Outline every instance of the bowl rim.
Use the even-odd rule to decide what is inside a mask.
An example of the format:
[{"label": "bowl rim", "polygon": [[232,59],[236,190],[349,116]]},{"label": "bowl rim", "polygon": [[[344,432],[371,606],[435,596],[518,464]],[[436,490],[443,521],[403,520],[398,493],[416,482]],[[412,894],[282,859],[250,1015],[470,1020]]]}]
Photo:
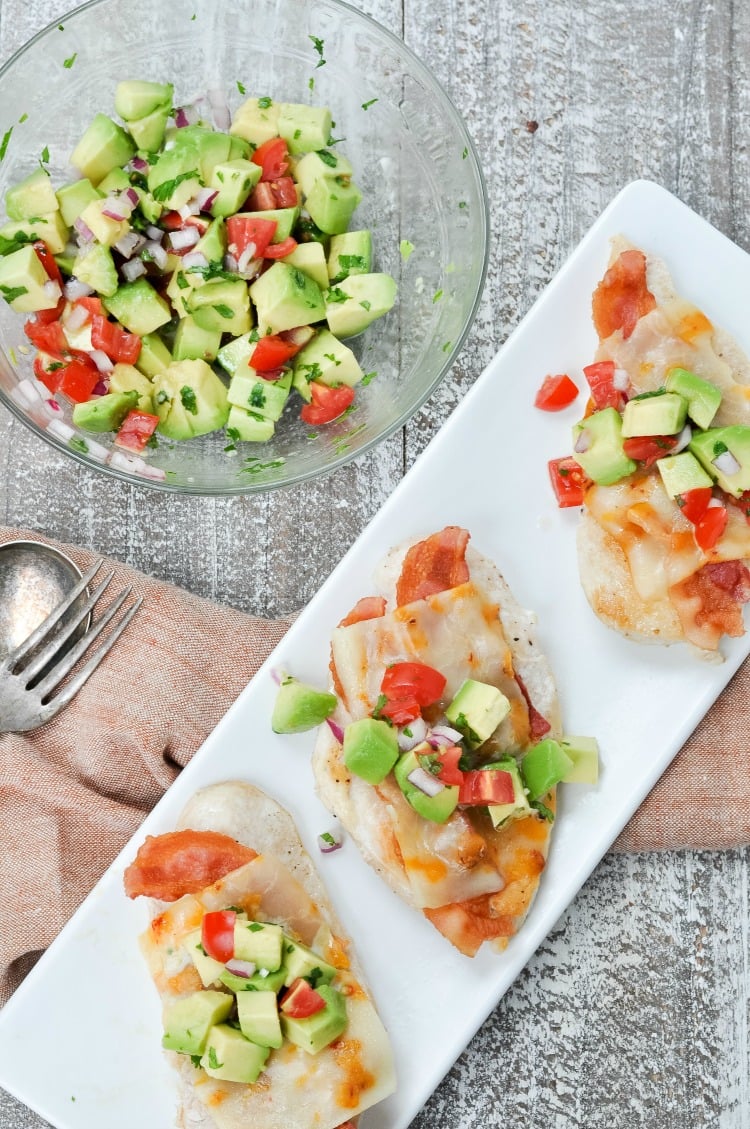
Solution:
[{"label": "bowl rim", "polygon": [[[464,138],[478,186],[481,205],[479,216],[484,254],[473,301],[462,332],[445,355],[445,359],[433,379],[412,407],[404,411],[381,432],[355,451],[341,454],[324,467],[298,473],[283,481],[246,481],[233,486],[214,487],[172,482],[131,473],[119,467],[88,457],[30,419],[16,402],[0,386],[0,402],[31,431],[53,448],[90,470],[97,471],[131,485],[173,494],[212,497],[227,497],[266,493],[324,479],[343,467],[363,458],[408,423],[425,404],[442,382],[459,354],[474,324],[485,288],[489,267],[491,222],[486,180],[479,157],[476,144],[462,115],[444,86],[406,42],[372,17],[344,0],[326,0],[332,7],[341,9],[370,25],[400,51],[405,51],[419,73],[444,101],[445,107]],[[52,20],[18,48],[0,68],[0,79],[39,41],[69,19],[114,0],[88,0]]]}]

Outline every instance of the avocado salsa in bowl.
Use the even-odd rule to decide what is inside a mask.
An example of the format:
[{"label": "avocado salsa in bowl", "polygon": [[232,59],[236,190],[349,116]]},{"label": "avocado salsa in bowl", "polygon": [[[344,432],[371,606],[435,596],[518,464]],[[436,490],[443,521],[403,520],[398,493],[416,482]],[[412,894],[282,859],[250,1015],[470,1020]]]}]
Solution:
[{"label": "avocado salsa in bowl", "polygon": [[157,7],[138,0],[125,11],[111,0],[97,0],[39,34],[0,71],[0,295],[0,399],[47,441],[89,466],[161,489],[209,494],[242,493],[284,486],[326,473],[368,450],[402,424],[425,401],[447,370],[473,321],[487,269],[487,209],[482,176],[470,139],[456,110],[423,65],[389,32],[338,0],[306,3],[215,4],[172,1]]}]

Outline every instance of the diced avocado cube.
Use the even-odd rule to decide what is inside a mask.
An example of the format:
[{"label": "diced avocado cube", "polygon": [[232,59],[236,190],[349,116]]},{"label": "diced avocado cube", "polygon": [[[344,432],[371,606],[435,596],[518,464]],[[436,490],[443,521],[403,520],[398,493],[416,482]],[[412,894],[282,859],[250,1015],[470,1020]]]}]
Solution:
[{"label": "diced avocado cube", "polygon": [[201,286],[185,291],[185,301],[189,311],[201,327],[240,337],[251,329],[250,298],[247,283],[239,277],[235,279],[211,279]]},{"label": "diced avocado cube", "polygon": [[101,194],[91,183],[87,178],[82,178],[60,188],[56,194],[63,220],[67,226],[72,226],[74,222],[81,214],[88,204],[100,198]]},{"label": "diced avocado cube", "polygon": [[263,1069],[270,1053],[269,1049],[249,1041],[241,1032],[226,1024],[219,1024],[210,1029],[200,1066],[212,1077],[226,1081],[248,1084],[255,1083]]},{"label": "diced avocado cube", "polygon": [[170,1003],[165,1009],[163,1019],[164,1033],[161,1045],[166,1049],[189,1055],[197,1055],[204,1053],[211,1028],[230,1015],[234,1002],[233,996],[225,992],[213,991],[199,991]]},{"label": "diced avocado cube", "polygon": [[658,459],[656,465],[662,479],[666,492],[670,497],[675,498],[693,489],[713,486],[713,481],[690,451],[684,451],[676,455]]},{"label": "diced avocado cube", "polygon": [[72,419],[75,426],[90,432],[108,432],[117,430],[130,410],[137,405],[138,393],[130,392],[112,392],[86,402],[74,404]]},{"label": "diced avocado cube", "polygon": [[139,121],[158,109],[170,110],[172,104],[173,94],[173,85],[137,80],[120,81],[116,87],[114,103],[116,112],[125,122]]},{"label": "diced avocado cube", "polygon": [[193,280],[200,280],[201,276],[193,271],[189,273],[178,268],[172,272],[165,292],[180,319],[186,317],[190,312],[187,303],[188,292],[193,288]]},{"label": "diced avocado cube", "polygon": [[302,104],[281,103],[278,118],[277,127],[279,135],[286,140],[291,154],[303,153],[323,149],[331,136],[332,120],[330,109],[322,107],[314,107]]},{"label": "diced avocado cube", "polygon": [[134,392],[138,397],[135,406],[139,411],[153,414],[153,387],[150,380],[132,365],[123,363],[116,363],[109,377],[109,392]]},{"label": "diced avocado cube", "polygon": [[351,275],[325,293],[326,317],[330,330],[338,337],[350,337],[362,332],[377,318],[389,312],[395,301],[397,289],[394,279],[389,275],[381,273]]},{"label": "diced avocado cube", "polygon": [[69,276],[73,275],[73,267],[75,260],[75,256],[62,253],[54,256],[55,261],[62,274]]},{"label": "diced avocado cube", "polygon": [[513,781],[514,795],[513,801],[505,804],[489,805],[487,809],[493,824],[496,829],[508,823],[513,819],[524,817],[530,813],[531,809],[520,774],[518,764],[513,757],[505,757],[495,766],[509,773]]},{"label": "diced avocado cube", "polygon": [[106,195],[110,193],[119,193],[131,187],[128,173],[123,168],[115,168],[108,173],[98,185],[98,191],[99,195]]},{"label": "diced avocado cube", "polygon": [[136,368],[149,377],[154,377],[170,365],[173,359],[169,350],[160,337],[153,333],[142,336],[140,353],[136,362]]},{"label": "diced avocado cube", "polygon": [[156,151],[160,148],[164,141],[166,130],[170,115],[170,108],[158,108],[139,120],[130,121],[126,122],[128,130],[135,144],[139,150]]},{"label": "diced avocado cube", "polygon": [[238,337],[234,338],[221,348],[217,356],[218,362],[231,377],[238,369],[247,368],[249,359],[253,352],[258,339],[257,333],[246,333]]},{"label": "diced avocado cube", "polygon": [[335,285],[351,275],[371,273],[372,263],[372,238],[370,230],[365,229],[357,231],[350,231],[331,237],[327,265],[328,274],[332,285]]},{"label": "diced avocado cube", "polygon": [[580,783],[594,785],[598,783],[599,769],[599,750],[598,743],[595,738],[580,736],[566,736],[561,739],[560,744],[563,750],[573,762],[573,766],[561,780],[565,783]]},{"label": "diced avocado cube", "polygon": [[281,243],[290,236],[299,215],[299,206],[280,209],[270,209],[263,211],[239,213],[240,217],[276,221],[277,225],[271,242],[275,244]]},{"label": "diced avocado cube", "polygon": [[721,391],[713,384],[688,370],[679,367],[671,369],[666,378],[666,389],[681,396],[687,401],[687,414],[699,427],[705,430],[709,428],[720,405],[722,397]]},{"label": "diced avocado cube", "polygon": [[131,229],[128,220],[117,220],[104,214],[104,209],[110,207],[105,197],[90,202],[84,209],[80,216],[80,220],[90,229],[96,240],[106,247],[112,247]]},{"label": "diced avocado cube", "polygon": [[278,135],[278,122],[282,103],[274,102],[270,97],[253,97],[244,102],[235,112],[230,132],[251,143],[256,147]]},{"label": "diced avocado cube", "polygon": [[345,181],[353,175],[353,168],[349,161],[341,154],[323,149],[319,151],[308,153],[297,162],[294,171],[296,180],[305,196],[309,197],[315,185],[319,180],[341,178]]},{"label": "diced avocado cube", "polygon": [[284,261],[289,265],[297,268],[306,274],[323,290],[328,288],[329,283],[325,252],[321,243],[315,242],[299,243],[293,251],[284,257]]},{"label": "diced avocado cube", "polygon": [[250,295],[257,309],[259,324],[275,333],[322,320],[327,312],[320,288],[303,272],[282,262],[276,262],[250,286]]},{"label": "diced avocado cube", "polygon": [[107,309],[127,330],[140,336],[153,333],[157,329],[171,320],[171,312],[167,303],[146,279],[140,278],[133,282],[127,283],[119,287],[115,294],[105,298],[104,304]]},{"label": "diced avocado cube", "polygon": [[[338,700],[334,694],[321,691],[291,677],[286,677],[277,691],[271,722],[273,732],[281,734],[289,734],[302,732],[316,727],[332,715],[336,708]],[[230,402],[232,397],[232,391],[230,385]],[[250,405],[260,412],[258,407]],[[269,417],[278,419],[278,415]],[[235,377],[233,383],[239,378]]]},{"label": "diced avocado cube", "polygon": [[[228,389],[228,398],[230,403],[252,413],[275,422],[280,418],[288,398],[292,377],[291,370],[287,375],[276,381],[265,380],[251,369],[247,369],[235,373]],[[276,732],[294,732],[298,730],[276,730]]]},{"label": "diced avocado cube", "polygon": [[273,972],[280,968],[282,961],[282,950],[283,934],[280,926],[272,924],[253,921],[245,922],[237,921],[234,932],[236,958],[254,963],[257,967]]},{"label": "diced avocado cube", "polygon": [[146,221],[150,224],[155,224],[159,219],[162,213],[163,209],[162,205],[154,199],[150,193],[142,189],[138,189],[139,199],[138,208]]},{"label": "diced avocado cube", "polygon": [[248,411],[236,405],[231,405],[227,422],[228,435],[234,439],[250,442],[267,442],[272,438],[275,430],[275,422],[256,413]]},{"label": "diced avocado cube", "polygon": [[[416,750],[411,750],[400,757],[394,769],[394,776],[408,803],[424,818],[432,822],[442,824],[448,820],[458,804],[459,790],[457,786],[446,786],[435,796],[428,795],[408,779],[410,774],[421,767],[417,754],[422,747],[418,746]],[[422,754],[427,755],[432,752],[431,746],[425,744]]]},{"label": "diced avocado cube", "polygon": [[510,712],[511,706],[507,697],[495,686],[470,679],[466,679],[446,710],[446,717],[455,727],[461,731],[470,747],[476,748],[489,738]]},{"label": "diced avocado cube", "polygon": [[240,157],[236,160],[219,163],[212,170],[210,181],[211,187],[217,189],[217,195],[211,205],[211,214],[216,217],[225,217],[237,213],[258,182],[262,171],[260,166]]},{"label": "diced avocado cube", "polygon": [[[222,218],[213,219],[204,234],[195,246],[193,251],[204,255],[211,263],[223,261],[227,248],[226,225]],[[187,271],[187,276],[194,272]]]},{"label": "diced avocado cube", "polygon": [[[746,490],[750,489],[750,427],[743,425],[734,425],[727,427],[710,429],[693,435],[689,448],[709,474],[715,478],[719,486],[733,496],[738,497]],[[728,453],[732,458],[738,469],[727,470],[726,466],[721,470],[721,465],[726,462],[720,457]]]},{"label": "diced avocado cube", "polygon": [[343,748],[344,762],[348,770],[373,785],[381,783],[393,768],[399,756],[399,751],[396,731],[383,720],[372,718],[363,718],[349,724],[345,729]]},{"label": "diced avocado cube", "polygon": [[[607,408],[594,413],[574,425],[572,434],[574,450],[573,458],[582,468],[587,476],[597,484],[610,485],[631,474],[636,470],[637,464],[625,455],[623,448],[622,423],[621,417],[615,408]],[[585,433],[588,444],[586,450],[580,452],[575,450],[580,438]]]},{"label": "diced avocado cube", "polygon": [[326,962],[312,950],[301,944],[285,936],[284,945],[283,967],[285,971],[284,983],[288,988],[297,978],[312,979],[316,988],[320,983],[330,983],[335,977],[337,972],[336,968]]},{"label": "diced avocado cube", "polygon": [[59,209],[59,202],[52,185],[50,176],[44,169],[40,168],[6,191],[5,198],[5,207],[9,220],[18,221],[53,212]]},{"label": "diced avocado cube", "polygon": [[330,386],[344,385],[354,386],[362,380],[363,373],[354,353],[328,330],[322,327],[308,344],[302,348],[293,360],[294,386],[305,400],[310,400],[309,383],[314,380]]},{"label": "diced avocado cube", "polygon": [[194,196],[202,186],[199,155],[195,145],[188,144],[163,151],[158,158],[150,167],[147,176],[148,189],[155,200],[171,209],[178,209]]},{"label": "diced avocado cube", "polygon": [[73,152],[69,161],[96,186],[112,169],[126,164],[135,154],[136,146],[125,130],[104,114],[98,112]]},{"label": "diced avocado cube", "polygon": [[283,1014],[281,1020],[283,1033],[288,1040],[310,1054],[316,1054],[342,1035],[347,1025],[346,1003],[342,994],[328,985],[321,985],[316,990],[326,1002],[326,1007],[308,1018],[295,1019]]},{"label": "diced avocado cube", "polygon": [[208,955],[203,947],[201,929],[197,929],[186,936],[182,943],[182,947],[192,960],[204,986],[207,988],[219,980],[220,975],[224,970],[224,965]]},{"label": "diced avocado cube", "polygon": [[622,419],[622,438],[641,436],[673,435],[680,432],[684,426],[687,414],[687,401],[681,396],[674,393],[666,392],[630,400],[625,406]]},{"label": "diced avocado cube", "polygon": [[263,991],[267,990],[277,993],[284,984],[286,977],[286,968],[283,962],[280,968],[271,972],[262,968],[248,978],[238,976],[224,968],[219,977],[220,982],[227,986],[233,993]]},{"label": "diced avocado cube", "polygon": [[355,184],[351,182],[342,183],[336,178],[322,177],[315,182],[305,200],[305,207],[315,224],[324,232],[330,234],[340,234],[347,231],[352,215],[362,199],[362,194]]},{"label": "diced avocado cube", "polygon": [[238,1018],[242,1034],[252,1042],[260,1046],[275,1049],[281,1048],[283,1039],[275,991],[253,991],[240,993],[237,997]]},{"label": "diced avocado cube", "polygon": [[241,158],[246,159],[250,158],[256,146],[242,138],[236,135],[230,135],[230,147],[227,159],[233,160]]},{"label": "diced avocado cube", "polygon": [[106,298],[113,296],[118,289],[119,279],[112,255],[109,249],[101,243],[93,242],[81,247],[73,263],[73,275],[81,281],[92,287],[97,293]]},{"label": "diced avocado cube", "polygon": [[33,216],[32,220],[14,221],[7,224],[0,228],[0,236],[11,241],[20,235],[24,236],[30,241],[41,240],[45,242],[50,252],[54,255],[63,253],[68,242],[69,231],[59,210],[39,216]]},{"label": "diced avocado cube", "polygon": [[43,288],[50,279],[31,245],[26,245],[0,259],[0,294],[14,311],[25,313],[52,309],[57,306],[60,295],[48,296]]},{"label": "diced avocado cube", "polygon": [[187,359],[202,359],[206,361],[212,361],[216,358],[221,342],[221,331],[203,328],[197,324],[194,318],[189,315],[181,319],[176,332],[173,345],[173,354],[174,360],[179,361]]},{"label": "diced avocado cube", "polygon": [[545,795],[558,783],[564,780],[573,768],[573,759],[565,752],[560,743],[551,738],[545,738],[530,749],[523,758],[520,765],[521,775],[531,801],[537,800]]},{"label": "diced avocado cube", "polygon": [[208,185],[214,169],[217,165],[231,159],[232,139],[228,134],[216,131],[201,125],[192,125],[177,130],[171,140],[172,145],[177,149],[192,153],[191,161],[196,162],[201,179]]},{"label": "diced avocado cube", "polygon": [[173,362],[166,368],[153,377],[155,413],[159,416],[159,431],[170,439],[186,439],[222,428],[226,424],[229,411],[226,388],[220,379],[204,360],[194,359]]}]

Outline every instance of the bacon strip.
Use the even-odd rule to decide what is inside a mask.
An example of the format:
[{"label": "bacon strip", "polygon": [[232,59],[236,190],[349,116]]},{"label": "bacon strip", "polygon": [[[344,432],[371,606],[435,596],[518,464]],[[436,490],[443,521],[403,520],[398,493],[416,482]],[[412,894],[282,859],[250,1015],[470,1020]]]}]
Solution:
[{"label": "bacon strip", "polygon": [[469,580],[469,570],[465,560],[465,555],[470,533],[460,527],[449,526],[413,546],[409,549],[404,560],[396,591],[396,602],[399,607],[461,585]]},{"label": "bacon strip", "polygon": [[624,339],[629,338],[639,319],[655,308],[656,300],[647,288],[646,273],[646,258],[643,252],[636,250],[628,250],[621,253],[608,270],[594,292],[592,300],[592,311],[594,324],[600,339],[604,340],[620,329]]},{"label": "bacon strip", "polygon": [[362,597],[342,621],[337,626],[344,627],[368,620],[384,616],[386,609],[386,601],[384,597],[376,596]]},{"label": "bacon strip", "polygon": [[750,599],[750,573],[740,560],[707,564],[687,578],[670,589],[670,595],[683,625],[686,637],[697,645],[709,649],[715,649],[722,635],[739,638],[745,633],[741,606]]},{"label": "bacon strip", "polygon": [[183,830],[148,837],[140,848],[135,859],[125,871],[124,884],[126,895],[131,898],[143,895],[169,902],[174,901],[189,893],[196,893],[211,885],[226,875],[258,857],[257,853],[228,836],[210,831]]},{"label": "bacon strip", "polygon": [[484,941],[513,936],[515,929],[514,918],[508,915],[493,916],[491,906],[492,895],[485,895],[474,899],[450,904],[435,909],[423,908],[423,913],[438,930],[463,954],[472,957],[478,952]]}]

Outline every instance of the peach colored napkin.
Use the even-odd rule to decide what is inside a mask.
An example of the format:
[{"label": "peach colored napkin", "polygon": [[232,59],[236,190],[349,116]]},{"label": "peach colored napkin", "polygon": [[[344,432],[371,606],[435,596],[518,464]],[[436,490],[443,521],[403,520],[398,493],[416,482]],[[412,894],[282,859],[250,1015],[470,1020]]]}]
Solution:
[{"label": "peach colored napkin", "polygon": [[[110,587],[114,593],[127,583],[145,598],[141,610],[108,657],[68,708],[42,728],[29,734],[0,736],[0,886],[6,893],[6,910],[0,917],[0,1004],[5,1001],[229,707],[289,626],[289,621],[263,621],[194,596],[111,561],[115,574]],[[750,743],[744,717],[750,678],[747,662],[614,845],[619,850],[686,847],[725,848],[750,842]],[[85,571],[97,554],[70,546],[60,546]],[[0,544],[18,537],[43,541],[41,536],[0,528]]]}]

